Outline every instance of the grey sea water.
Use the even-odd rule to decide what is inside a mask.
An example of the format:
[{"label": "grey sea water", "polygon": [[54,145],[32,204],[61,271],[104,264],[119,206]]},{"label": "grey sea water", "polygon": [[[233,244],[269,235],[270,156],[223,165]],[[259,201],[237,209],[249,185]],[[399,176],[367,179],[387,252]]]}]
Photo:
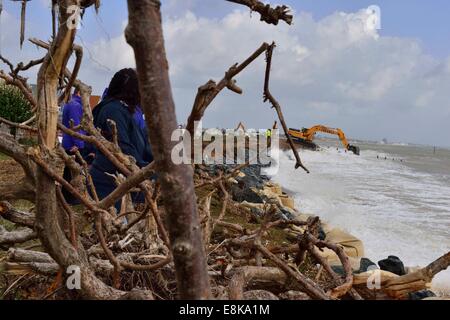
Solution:
[{"label": "grey sea water", "polygon": [[[323,147],[319,152],[301,150],[302,159],[312,173],[308,175],[294,168],[294,159],[290,151],[281,151],[279,155],[280,170],[272,178],[293,193],[298,208],[305,213],[316,214],[332,224],[348,231],[364,241],[366,256],[376,262],[390,255],[395,255],[401,258],[407,266],[424,266],[450,250],[450,150],[423,146],[368,143],[357,143],[361,148],[361,157],[346,152],[334,141],[319,141]],[[434,288],[450,294],[450,269],[441,273],[433,283]]]}]

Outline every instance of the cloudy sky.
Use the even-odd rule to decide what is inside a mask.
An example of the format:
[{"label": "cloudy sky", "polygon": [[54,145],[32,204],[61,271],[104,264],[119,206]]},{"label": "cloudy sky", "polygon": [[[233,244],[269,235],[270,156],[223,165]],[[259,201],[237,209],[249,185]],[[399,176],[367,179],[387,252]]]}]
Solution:
[{"label": "cloudy sky", "polygon": [[[263,42],[275,41],[277,45],[273,63],[272,90],[281,103],[289,126],[298,128],[321,124],[342,128],[351,137],[375,140],[387,138],[391,141],[450,146],[450,22],[447,15],[450,10],[450,2],[446,0],[372,0],[285,0],[295,13],[294,26],[289,26],[283,23],[276,27],[259,22],[258,14],[251,15],[248,9],[220,0],[163,0],[164,29],[179,123],[185,122],[192,106],[197,88],[209,79],[220,80],[226,69],[236,62],[244,60]],[[123,38],[123,30],[127,22],[126,0],[105,0],[98,16],[91,9],[86,15],[76,41],[85,47],[85,57],[81,73],[82,80],[92,85],[96,94],[100,94],[107,85],[114,72],[123,67],[134,66],[133,53]],[[242,120],[248,127],[266,128],[271,126],[276,116],[275,112],[262,102],[264,59],[262,57],[236,78],[245,92],[242,96],[224,91],[214,102],[205,116],[205,127],[234,127]],[[4,9],[1,20],[1,52],[15,62],[40,57],[45,53],[28,44],[20,51],[18,41],[20,8],[16,2],[4,1]],[[49,38],[51,30],[49,0],[32,0],[28,12],[27,37]],[[381,30],[375,30],[367,27],[368,14],[366,8],[375,3],[381,10]],[[36,75],[36,69],[27,74],[32,82]]]}]

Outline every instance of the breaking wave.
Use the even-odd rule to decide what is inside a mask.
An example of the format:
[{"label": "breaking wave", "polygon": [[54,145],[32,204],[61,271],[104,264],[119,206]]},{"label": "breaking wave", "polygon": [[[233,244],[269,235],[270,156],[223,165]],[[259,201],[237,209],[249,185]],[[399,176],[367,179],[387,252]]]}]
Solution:
[{"label": "breaking wave", "polygon": [[[407,158],[402,162],[393,160],[393,155],[374,150],[364,150],[360,157],[331,148],[318,151],[301,151],[302,160],[312,173],[306,174],[299,169],[294,171],[295,161],[291,151],[274,150],[279,156],[279,172],[268,172],[272,179],[281,184],[295,199],[297,208],[302,212],[319,215],[324,220],[355,235],[364,241],[366,256],[376,262],[390,255],[397,255],[408,267],[424,266],[450,250],[450,189],[449,176],[418,171],[406,165]],[[439,274],[433,282],[433,288],[450,294],[450,269]]]}]

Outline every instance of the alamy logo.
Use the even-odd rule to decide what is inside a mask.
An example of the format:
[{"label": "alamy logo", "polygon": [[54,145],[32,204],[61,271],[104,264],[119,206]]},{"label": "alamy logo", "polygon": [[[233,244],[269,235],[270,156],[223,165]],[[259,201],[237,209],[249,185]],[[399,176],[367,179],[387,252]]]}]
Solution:
[{"label": "alamy logo", "polygon": [[381,288],[381,270],[376,267],[377,266],[371,265],[373,266],[369,266],[367,271],[372,271],[371,275],[368,278],[366,283],[369,290],[380,290]]},{"label": "alamy logo", "polygon": [[79,5],[71,5],[67,7],[67,12],[69,16],[66,22],[67,28],[70,30],[76,29],[80,29],[81,27],[81,13],[82,13],[81,9]]},{"label": "alamy logo", "polygon": [[379,6],[375,5],[370,5],[366,10],[367,15],[368,13],[368,17],[366,21],[366,28],[369,30],[381,30],[381,9]]},{"label": "alamy logo", "polygon": [[67,269],[66,273],[69,274],[66,281],[66,287],[70,290],[80,290],[81,288],[81,271],[79,266],[72,265],[67,268]]}]

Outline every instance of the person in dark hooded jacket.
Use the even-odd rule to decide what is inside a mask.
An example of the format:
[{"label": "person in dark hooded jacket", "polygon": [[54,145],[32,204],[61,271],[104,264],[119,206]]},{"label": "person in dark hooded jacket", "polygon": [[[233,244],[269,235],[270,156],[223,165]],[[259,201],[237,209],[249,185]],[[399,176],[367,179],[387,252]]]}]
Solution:
[{"label": "person in dark hooded jacket", "polygon": [[[94,117],[94,125],[101,130],[103,136],[110,141],[112,140],[112,129],[109,120],[115,121],[117,132],[118,143],[123,153],[131,156],[136,160],[136,164],[141,168],[145,167],[153,161],[153,157],[146,129],[142,130],[135,120],[134,115],[137,107],[140,103],[140,99],[137,75],[135,69],[122,69],[116,73],[112,79],[105,97],[94,109],[93,113]],[[118,171],[112,162],[98,150],[96,150],[96,157],[92,164],[90,171],[99,198],[102,199],[109,195],[116,187],[114,179],[107,174],[116,174]],[[143,202],[143,194],[132,194],[133,202]],[[120,211],[120,202],[118,202],[115,207]]]}]

